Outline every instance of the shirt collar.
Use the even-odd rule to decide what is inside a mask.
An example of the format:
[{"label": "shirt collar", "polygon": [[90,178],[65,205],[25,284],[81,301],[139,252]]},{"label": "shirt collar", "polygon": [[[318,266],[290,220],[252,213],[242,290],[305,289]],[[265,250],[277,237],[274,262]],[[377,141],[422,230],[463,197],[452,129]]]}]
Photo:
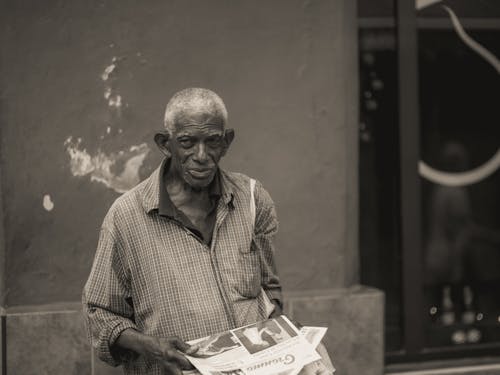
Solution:
[{"label": "shirt collar", "polygon": [[[149,212],[156,209],[161,214],[165,214],[169,216],[175,217],[176,210],[169,196],[165,186],[164,176],[170,165],[170,158],[165,158],[160,165],[145,182],[144,188],[142,194],[143,206],[146,212]],[[224,171],[219,168],[212,182],[209,187],[209,195],[215,200],[221,197],[226,205],[232,204],[234,195],[232,185],[228,179]]]}]

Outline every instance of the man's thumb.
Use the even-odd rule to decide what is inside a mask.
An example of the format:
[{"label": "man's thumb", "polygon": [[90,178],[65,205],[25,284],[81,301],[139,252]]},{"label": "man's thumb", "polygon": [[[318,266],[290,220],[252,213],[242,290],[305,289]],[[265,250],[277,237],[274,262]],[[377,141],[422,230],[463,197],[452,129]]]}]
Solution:
[{"label": "man's thumb", "polygon": [[189,348],[187,349],[186,349],[185,353],[189,355],[193,355],[194,354],[199,350],[199,346],[197,345],[191,345],[187,347]]},{"label": "man's thumb", "polygon": [[196,345],[192,345],[192,346],[186,343],[177,337],[172,340],[172,344],[179,350],[189,355],[194,353],[200,348]]}]

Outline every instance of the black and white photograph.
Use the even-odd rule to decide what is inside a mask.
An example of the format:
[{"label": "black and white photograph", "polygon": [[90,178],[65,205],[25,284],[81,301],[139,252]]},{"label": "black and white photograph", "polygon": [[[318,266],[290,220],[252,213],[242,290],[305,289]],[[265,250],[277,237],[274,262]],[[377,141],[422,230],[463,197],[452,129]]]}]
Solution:
[{"label": "black and white photograph", "polygon": [[223,371],[217,372],[212,372],[212,375],[245,375],[244,371],[240,369],[236,369],[236,370]]},{"label": "black and white photograph", "polygon": [[288,339],[298,335],[283,318],[279,317],[275,319],[258,322],[257,323],[234,330],[233,332],[241,343],[250,354],[254,354],[271,347]]},{"label": "black and white photograph", "polygon": [[255,375],[500,375],[500,0],[0,0],[0,375],[202,375],[234,369]]},{"label": "black and white photograph", "polygon": [[221,354],[227,351],[240,347],[241,345],[235,338],[231,332],[223,332],[225,333],[217,334],[213,335],[200,342],[197,342],[196,345],[198,349],[195,354],[197,357],[206,358]]}]

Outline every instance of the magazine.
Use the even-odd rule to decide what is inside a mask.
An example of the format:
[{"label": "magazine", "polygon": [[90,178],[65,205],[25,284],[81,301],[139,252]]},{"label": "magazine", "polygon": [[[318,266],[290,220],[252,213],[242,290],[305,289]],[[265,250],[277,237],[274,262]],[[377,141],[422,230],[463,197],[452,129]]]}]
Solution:
[{"label": "magazine", "polygon": [[316,348],[325,334],[327,329],[322,327],[303,327],[300,331],[285,315],[267,320],[188,342],[192,345],[196,344],[200,347],[195,354],[186,356],[197,370],[185,371],[185,375],[241,375],[297,375],[305,365],[321,361],[321,356],[317,353]]}]

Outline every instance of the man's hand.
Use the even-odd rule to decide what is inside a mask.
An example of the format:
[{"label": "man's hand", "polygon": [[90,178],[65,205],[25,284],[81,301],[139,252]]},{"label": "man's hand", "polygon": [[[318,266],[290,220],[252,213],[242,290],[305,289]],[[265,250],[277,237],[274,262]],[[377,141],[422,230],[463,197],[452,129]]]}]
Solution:
[{"label": "man's hand", "polygon": [[333,375],[335,370],[329,356],[323,343],[319,343],[316,349],[318,353],[321,357],[321,359],[304,366],[299,375]]},{"label": "man's hand", "polygon": [[322,362],[321,360],[317,360],[317,361],[311,363],[303,367],[301,371],[298,375],[333,375],[333,372],[328,369]]},{"label": "man's hand", "polygon": [[278,317],[283,314],[283,311],[280,304],[278,300],[274,299],[271,300],[271,301],[274,305],[274,309],[269,318],[274,318]]},{"label": "man's hand", "polygon": [[[270,301],[274,304],[275,307],[269,318],[276,318],[282,315],[283,313],[283,311],[280,304],[277,300],[274,299]],[[289,318],[292,323],[300,330],[303,326],[302,324],[297,321],[293,319]]]},{"label": "man's hand", "polygon": [[159,338],[157,337],[148,336],[148,339],[144,340],[143,350],[141,354],[158,362],[161,363],[166,370],[173,375],[181,375],[183,370],[193,369],[193,367],[189,361],[185,357],[182,353],[193,354],[197,351],[198,347],[192,347],[176,337]]},{"label": "man's hand", "polygon": [[156,361],[162,364],[168,374],[175,375],[182,375],[182,370],[188,370],[194,368],[191,364],[185,357],[183,353],[190,355],[195,353],[199,348],[196,346],[191,346],[177,337],[157,337],[146,335],[132,329],[126,329],[116,341],[116,345],[126,349],[132,350],[145,357]]}]

